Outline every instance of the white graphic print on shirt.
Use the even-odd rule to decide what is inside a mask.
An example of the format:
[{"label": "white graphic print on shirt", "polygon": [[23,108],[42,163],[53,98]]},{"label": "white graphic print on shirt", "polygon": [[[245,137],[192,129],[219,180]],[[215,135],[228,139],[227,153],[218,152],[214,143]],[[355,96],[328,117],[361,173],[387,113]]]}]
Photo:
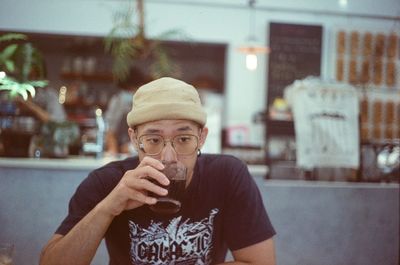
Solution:
[{"label": "white graphic print on shirt", "polygon": [[213,226],[213,221],[219,210],[215,208],[211,210],[209,216],[197,222],[190,222],[190,219],[182,220],[182,216],[177,217],[172,219],[168,225],[164,227],[161,222],[151,222],[147,228],[143,228],[131,221],[129,222],[131,245],[130,253],[132,262],[137,265],[152,264],[159,265],[164,264],[189,265],[211,264],[211,258]]}]

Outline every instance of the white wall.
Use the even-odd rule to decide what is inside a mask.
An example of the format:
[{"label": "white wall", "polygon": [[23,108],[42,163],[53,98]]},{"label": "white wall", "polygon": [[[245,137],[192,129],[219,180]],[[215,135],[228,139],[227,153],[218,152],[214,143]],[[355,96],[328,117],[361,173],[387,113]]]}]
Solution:
[{"label": "white wall", "polygon": [[[246,0],[217,0],[213,1],[187,0],[145,0],[147,34],[151,37],[170,29],[180,29],[190,36],[194,41],[221,42],[228,44],[226,78],[226,104],[224,116],[224,126],[243,125],[250,127],[250,144],[263,144],[263,126],[252,124],[252,115],[265,109],[266,90],[267,56],[260,56],[259,61],[259,67],[255,72],[246,71],[244,64],[244,56],[236,51],[237,47],[245,41],[249,33],[249,14]],[[268,0],[259,0],[256,4],[256,33],[260,41],[267,43],[266,39],[269,22],[316,24],[323,25],[324,33],[322,68],[322,77],[328,78],[333,76],[333,66],[331,59],[333,52],[333,35],[338,28],[380,31],[386,32],[393,31],[400,33],[400,0],[348,0],[348,7],[340,7],[337,0],[305,0],[301,1],[293,0],[272,1]],[[127,1],[119,0],[71,0],[67,1],[53,0],[0,0],[0,30],[8,30],[95,35],[104,36],[111,28],[113,11],[125,7]],[[397,24],[394,20],[361,18],[353,15],[365,15],[397,17]],[[343,17],[339,14],[353,14]]]}]

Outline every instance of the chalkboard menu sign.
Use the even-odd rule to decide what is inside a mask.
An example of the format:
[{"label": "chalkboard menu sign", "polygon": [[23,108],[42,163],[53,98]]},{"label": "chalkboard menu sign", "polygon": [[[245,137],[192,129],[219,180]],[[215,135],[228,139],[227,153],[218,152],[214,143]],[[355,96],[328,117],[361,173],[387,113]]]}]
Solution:
[{"label": "chalkboard menu sign", "polygon": [[269,55],[267,97],[268,95],[268,107],[276,97],[282,97],[284,88],[294,82],[295,80],[302,79],[308,76],[320,76],[321,57],[322,37],[322,26],[314,25],[283,24],[281,23],[270,23],[269,27],[269,44],[271,51]]}]

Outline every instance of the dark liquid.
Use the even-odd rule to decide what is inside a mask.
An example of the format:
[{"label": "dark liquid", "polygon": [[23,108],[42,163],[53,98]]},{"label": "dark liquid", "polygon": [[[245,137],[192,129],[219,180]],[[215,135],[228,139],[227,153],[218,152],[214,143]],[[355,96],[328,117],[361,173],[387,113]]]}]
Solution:
[{"label": "dark liquid", "polygon": [[168,195],[159,197],[156,195],[152,195],[158,199],[157,204],[149,206],[151,207],[149,208],[155,212],[162,214],[172,214],[176,213],[180,210],[181,206],[181,202],[179,201],[182,197],[185,191],[186,180],[185,179],[179,180],[170,179],[170,185],[166,187],[165,187],[168,191]]},{"label": "dark liquid", "polygon": [[172,198],[159,198],[156,204],[155,205],[151,205],[150,208],[153,211],[162,214],[172,214],[176,213],[180,210],[181,206],[181,204],[179,201],[171,199]]}]

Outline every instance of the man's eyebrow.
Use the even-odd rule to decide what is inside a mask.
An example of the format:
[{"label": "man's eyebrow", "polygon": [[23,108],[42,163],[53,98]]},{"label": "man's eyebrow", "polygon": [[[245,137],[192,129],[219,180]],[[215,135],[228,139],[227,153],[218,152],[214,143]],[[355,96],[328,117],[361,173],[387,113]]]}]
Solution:
[{"label": "man's eyebrow", "polygon": [[[162,130],[161,129],[151,128],[147,128],[149,129],[145,129],[142,133],[147,134],[161,134],[162,132]],[[193,129],[189,126],[184,126],[177,128],[176,131],[180,132],[184,132],[193,131]]]},{"label": "man's eyebrow", "polygon": [[176,130],[179,131],[181,132],[182,131],[193,131],[193,129],[189,126],[183,126],[185,127],[181,127]]},{"label": "man's eyebrow", "polygon": [[148,134],[154,134],[159,133],[162,131],[158,129],[154,129],[150,128],[145,130],[144,129],[143,133]]}]

